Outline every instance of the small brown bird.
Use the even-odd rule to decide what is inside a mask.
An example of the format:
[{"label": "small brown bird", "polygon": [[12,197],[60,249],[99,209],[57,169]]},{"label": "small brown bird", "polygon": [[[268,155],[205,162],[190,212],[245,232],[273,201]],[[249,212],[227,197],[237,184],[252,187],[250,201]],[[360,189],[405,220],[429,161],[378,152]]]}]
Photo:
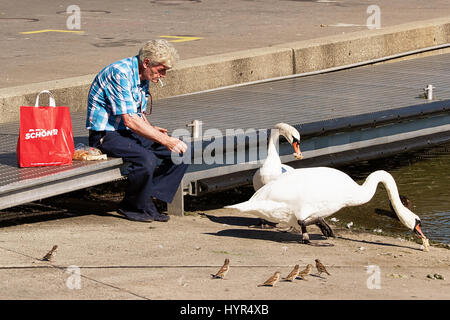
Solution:
[{"label": "small brown bird", "polygon": [[212,279],[224,279],[225,276],[228,272],[230,268],[229,264],[231,263],[227,257],[224,262],[224,264],[221,268],[215,275],[213,274],[211,274]]},{"label": "small brown bird", "polygon": [[285,281],[289,281],[291,282],[298,276],[299,272],[299,265],[295,265],[294,269],[293,269],[287,277],[283,278],[281,278]]},{"label": "small brown bird", "polygon": [[319,259],[315,259],[316,265],[316,267],[319,273],[319,277],[321,274],[321,273],[325,272],[326,274],[330,275],[323,264],[321,263]]},{"label": "small brown bird", "polygon": [[306,280],[306,276],[309,275],[313,267],[313,265],[312,264],[308,264],[304,270],[300,271],[297,277],[302,278],[300,279]]},{"label": "small brown bird", "polygon": [[278,272],[275,272],[273,276],[272,276],[262,284],[258,285],[258,287],[264,286],[268,286],[272,287],[279,281],[281,273],[277,271]]},{"label": "small brown bird", "polygon": [[52,258],[54,253],[56,250],[58,246],[56,245],[54,245],[50,251],[40,260],[45,261],[51,261]]}]

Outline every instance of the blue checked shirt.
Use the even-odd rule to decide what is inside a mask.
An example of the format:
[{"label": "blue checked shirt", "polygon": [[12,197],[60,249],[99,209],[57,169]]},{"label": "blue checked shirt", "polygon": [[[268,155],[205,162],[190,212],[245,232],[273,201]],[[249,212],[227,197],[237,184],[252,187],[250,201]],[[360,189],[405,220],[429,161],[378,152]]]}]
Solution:
[{"label": "blue checked shirt", "polygon": [[86,126],[89,130],[101,131],[105,130],[109,131],[122,130],[128,129],[124,124],[121,115],[126,114],[140,114],[145,111],[149,94],[149,81],[140,82],[138,64],[138,55],[120,60],[105,67],[95,78],[90,89],[88,99]]}]

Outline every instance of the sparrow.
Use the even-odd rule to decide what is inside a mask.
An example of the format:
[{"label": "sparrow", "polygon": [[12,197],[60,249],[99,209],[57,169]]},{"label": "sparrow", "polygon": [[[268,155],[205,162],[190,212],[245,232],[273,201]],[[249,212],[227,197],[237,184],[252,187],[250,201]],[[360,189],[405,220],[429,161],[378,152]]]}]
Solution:
[{"label": "sparrow", "polygon": [[283,279],[283,280],[292,282],[298,275],[299,273],[299,265],[295,265],[294,269],[293,269],[287,277],[281,279]]},{"label": "sparrow", "polygon": [[277,271],[278,272],[275,272],[273,276],[272,276],[262,284],[258,285],[258,287],[263,286],[270,286],[272,287],[279,281],[281,273]]},{"label": "sparrow", "polygon": [[54,245],[50,251],[40,260],[45,261],[51,261],[52,257],[52,256],[56,250],[58,246],[56,245]]},{"label": "sparrow", "polygon": [[229,264],[231,263],[227,257],[224,262],[224,264],[221,268],[215,275],[213,274],[211,274],[212,279],[224,279],[225,276],[228,272],[230,268]]},{"label": "sparrow", "polygon": [[321,274],[321,273],[325,272],[326,274],[330,275],[323,264],[321,263],[319,259],[315,259],[316,265],[316,267],[319,273],[319,277]]},{"label": "sparrow", "polygon": [[308,264],[304,270],[300,271],[297,277],[302,278],[300,279],[306,280],[306,276],[310,274],[310,270],[311,271],[313,266],[312,264]]}]

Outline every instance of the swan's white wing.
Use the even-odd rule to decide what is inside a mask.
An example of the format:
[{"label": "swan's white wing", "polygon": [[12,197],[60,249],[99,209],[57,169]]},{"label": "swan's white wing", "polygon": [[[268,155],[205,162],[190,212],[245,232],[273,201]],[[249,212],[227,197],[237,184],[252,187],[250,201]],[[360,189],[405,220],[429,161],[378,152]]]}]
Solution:
[{"label": "swan's white wing", "polygon": [[290,200],[294,200],[299,197],[311,199],[311,201],[316,201],[325,198],[330,198],[341,197],[346,194],[355,192],[360,186],[347,175],[339,170],[323,167],[311,168],[297,169],[283,174],[277,179],[266,185],[255,193],[251,199],[267,199],[284,202]]},{"label": "swan's white wing", "polygon": [[281,172],[278,171],[274,172],[267,172],[266,173],[264,169],[258,169],[255,173],[252,180],[254,189],[256,191],[260,189],[263,186],[275,180],[282,174],[294,171],[294,168],[284,164],[282,164],[281,167]]},{"label": "swan's white wing", "polygon": [[277,179],[266,185],[257,191],[249,201],[252,202],[259,202],[263,200],[269,200],[284,204],[288,207],[295,213],[300,220],[310,216],[326,216],[335,212],[346,205],[351,201],[350,196],[358,193],[359,185],[343,172],[330,168],[320,167],[318,168],[311,168],[299,169],[283,174]]},{"label": "swan's white wing", "polygon": [[264,211],[270,212],[278,210],[285,210],[287,206],[283,203],[278,202],[269,200],[251,201],[250,200],[244,202],[233,205],[227,206],[224,208],[228,208],[235,209],[241,212],[259,211],[263,212]]},{"label": "swan's white wing", "polygon": [[224,207],[226,208],[235,209],[242,213],[246,213],[251,214],[270,221],[278,223],[282,222],[287,223],[292,219],[292,209],[284,203],[269,200],[251,201],[250,200],[244,202],[229,206]]}]

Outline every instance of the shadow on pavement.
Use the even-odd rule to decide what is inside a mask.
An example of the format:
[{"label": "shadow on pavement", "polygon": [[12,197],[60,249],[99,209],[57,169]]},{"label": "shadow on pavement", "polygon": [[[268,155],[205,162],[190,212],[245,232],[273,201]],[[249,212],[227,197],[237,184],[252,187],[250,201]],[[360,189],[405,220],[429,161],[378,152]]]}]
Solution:
[{"label": "shadow on pavement", "polygon": [[[242,229],[225,229],[227,230],[222,230],[216,233],[205,233],[205,234],[222,237],[229,237],[250,239],[261,240],[266,240],[275,242],[288,243],[296,243],[300,244],[302,238],[301,234],[286,232],[281,232],[274,230],[262,230],[248,229],[250,230]],[[318,234],[313,234],[309,233],[310,240],[313,241],[322,240],[326,240],[326,238]]]}]

